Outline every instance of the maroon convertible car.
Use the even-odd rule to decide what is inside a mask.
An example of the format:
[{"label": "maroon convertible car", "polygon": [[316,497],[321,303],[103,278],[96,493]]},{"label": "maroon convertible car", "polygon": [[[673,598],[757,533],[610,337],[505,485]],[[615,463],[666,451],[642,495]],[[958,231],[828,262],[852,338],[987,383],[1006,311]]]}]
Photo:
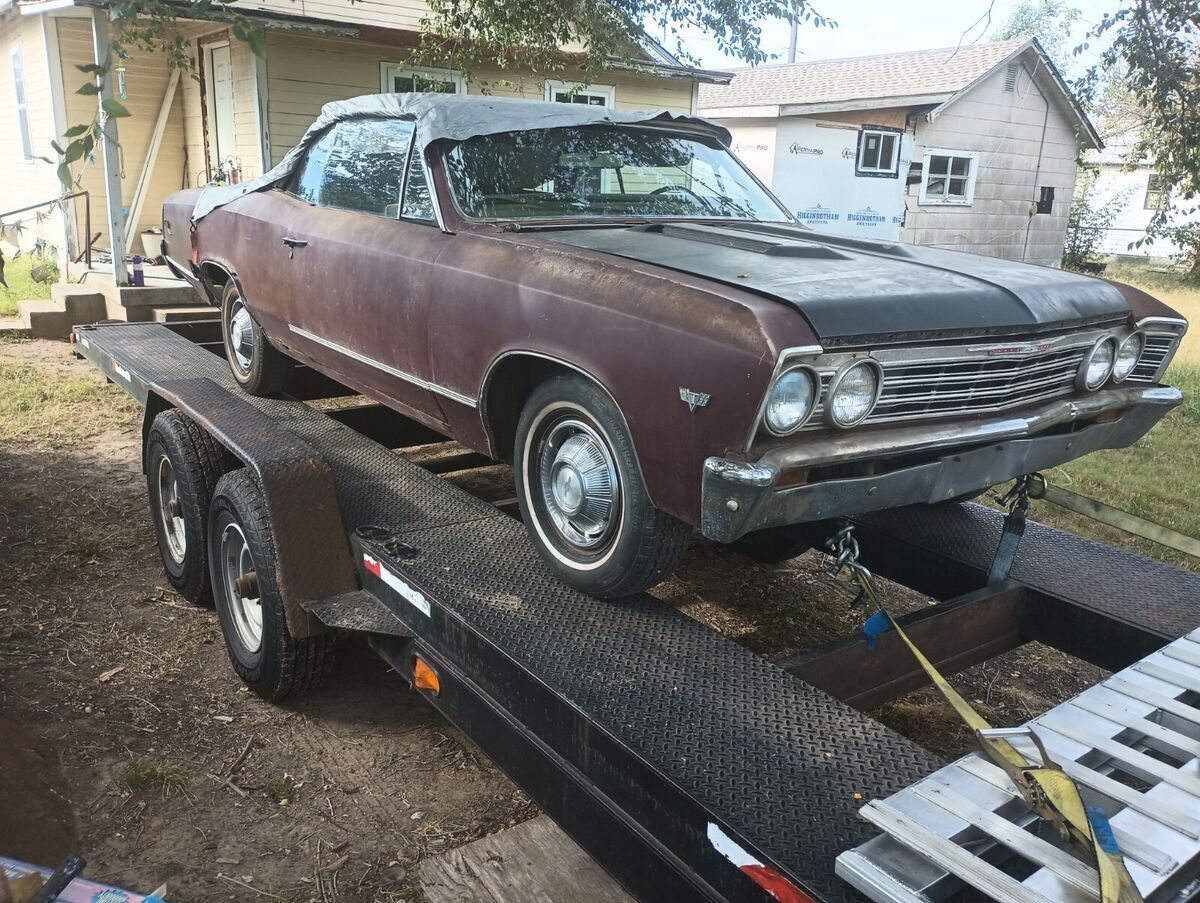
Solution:
[{"label": "maroon convertible car", "polygon": [[229,362],[239,384],[252,393],[284,392],[295,359],[480,452],[513,462],[518,502],[533,541],[558,575],[587,592],[614,597],[633,594],[672,573],[693,527],[722,543],[765,529],[895,506],[961,499],[1019,475],[1137,440],[1182,398],[1160,382],[1188,324],[1177,314],[1139,290],[1072,273],[937,249],[818,234],[798,224],[729,151],[727,131],[697,118],[483,97],[412,94],[371,96],[329,104],[298,146],[267,175],[246,184],[175,193],[164,206],[165,252],[172,267],[221,310]]}]

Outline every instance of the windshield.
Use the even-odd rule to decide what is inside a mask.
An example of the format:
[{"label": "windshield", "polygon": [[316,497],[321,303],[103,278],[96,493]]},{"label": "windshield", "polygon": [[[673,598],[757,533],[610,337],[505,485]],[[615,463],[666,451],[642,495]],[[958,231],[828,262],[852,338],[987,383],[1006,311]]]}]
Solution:
[{"label": "windshield", "polygon": [[657,130],[600,125],[519,131],[472,137],[454,145],[444,157],[451,188],[462,212],[470,218],[516,220],[589,217],[622,218],[725,218],[785,222],[787,215],[714,138]]}]

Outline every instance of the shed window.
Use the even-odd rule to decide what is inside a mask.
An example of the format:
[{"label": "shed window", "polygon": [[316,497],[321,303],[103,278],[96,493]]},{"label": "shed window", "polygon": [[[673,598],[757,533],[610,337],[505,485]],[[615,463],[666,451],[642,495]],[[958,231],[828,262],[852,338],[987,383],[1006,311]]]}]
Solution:
[{"label": "shed window", "polygon": [[1036,208],[1037,214],[1052,214],[1055,194],[1055,187],[1043,186],[1040,190],[1039,198],[1036,204]]},{"label": "shed window", "polygon": [[978,155],[974,152],[937,149],[928,149],[925,156],[919,203],[924,204],[947,204],[970,205],[973,200]]},{"label": "shed window", "polygon": [[465,84],[461,73],[457,70],[441,68],[413,68],[391,63],[382,63],[381,67],[382,73],[382,89],[384,93],[405,93],[418,92],[460,94],[465,93]]},{"label": "shed window", "polygon": [[1163,207],[1168,193],[1166,182],[1160,174],[1150,172],[1144,200],[1144,210],[1158,210]]},{"label": "shed window", "polygon": [[413,130],[412,122],[395,119],[360,119],[344,121],[332,127],[310,148],[302,166],[297,172],[292,188],[293,193],[315,205],[386,216],[394,218],[398,209],[404,164]]},{"label": "shed window", "polygon": [[27,103],[23,75],[23,63],[20,47],[13,47],[11,55],[11,63],[15,93],[17,121],[23,160],[30,161],[34,159]]},{"label": "shed window", "polygon": [[892,130],[872,129],[863,129],[860,133],[856,173],[863,175],[884,175],[895,176],[898,171],[898,163],[900,139],[900,133]]},{"label": "shed window", "polygon": [[614,107],[615,97],[615,86],[591,85],[585,87],[579,84],[573,84],[560,81],[548,80],[545,85],[545,101],[552,102],[571,103],[610,108]]}]

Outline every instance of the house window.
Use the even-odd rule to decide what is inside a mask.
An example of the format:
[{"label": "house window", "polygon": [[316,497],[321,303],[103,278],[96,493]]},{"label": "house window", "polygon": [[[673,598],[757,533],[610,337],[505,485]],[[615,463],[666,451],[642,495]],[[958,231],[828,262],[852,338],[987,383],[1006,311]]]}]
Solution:
[{"label": "house window", "polygon": [[972,203],[976,176],[978,154],[974,152],[937,149],[926,150],[919,200],[919,204],[947,204],[968,205]]},{"label": "house window", "polygon": [[585,87],[579,84],[566,83],[561,81],[548,80],[545,84],[545,101],[552,102],[573,103],[601,107],[613,108],[615,101],[615,86],[591,85]]},{"label": "house window", "polygon": [[860,132],[856,171],[858,175],[879,176],[896,176],[898,172],[898,163],[901,135],[898,131],[872,128],[865,128]]},{"label": "house window", "polygon": [[1160,210],[1164,205],[1168,192],[1168,187],[1162,176],[1156,173],[1150,173],[1148,179],[1144,202],[1144,210]]},{"label": "house window", "polygon": [[20,47],[13,47],[11,55],[11,63],[15,93],[17,120],[23,160],[30,161],[34,159],[28,112],[23,75],[23,63]]},{"label": "house window", "polygon": [[414,68],[392,63],[382,63],[381,68],[382,89],[384,93],[402,93],[419,92],[461,94],[466,92],[462,74],[458,70],[438,68]]}]

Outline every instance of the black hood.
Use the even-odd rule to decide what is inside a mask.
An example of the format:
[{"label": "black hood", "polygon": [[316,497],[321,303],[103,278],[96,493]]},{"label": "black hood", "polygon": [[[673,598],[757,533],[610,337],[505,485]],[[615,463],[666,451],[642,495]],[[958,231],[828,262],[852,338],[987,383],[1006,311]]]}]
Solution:
[{"label": "black hood", "polygon": [[948,250],[822,234],[801,227],[754,224],[723,226],[691,223],[607,228],[542,231],[540,237],[701,276],[777,299],[802,312],[822,341],[878,336],[1035,332],[1061,325],[1100,322],[1128,316],[1130,309],[1118,290],[1105,281],[1056,269]]}]

